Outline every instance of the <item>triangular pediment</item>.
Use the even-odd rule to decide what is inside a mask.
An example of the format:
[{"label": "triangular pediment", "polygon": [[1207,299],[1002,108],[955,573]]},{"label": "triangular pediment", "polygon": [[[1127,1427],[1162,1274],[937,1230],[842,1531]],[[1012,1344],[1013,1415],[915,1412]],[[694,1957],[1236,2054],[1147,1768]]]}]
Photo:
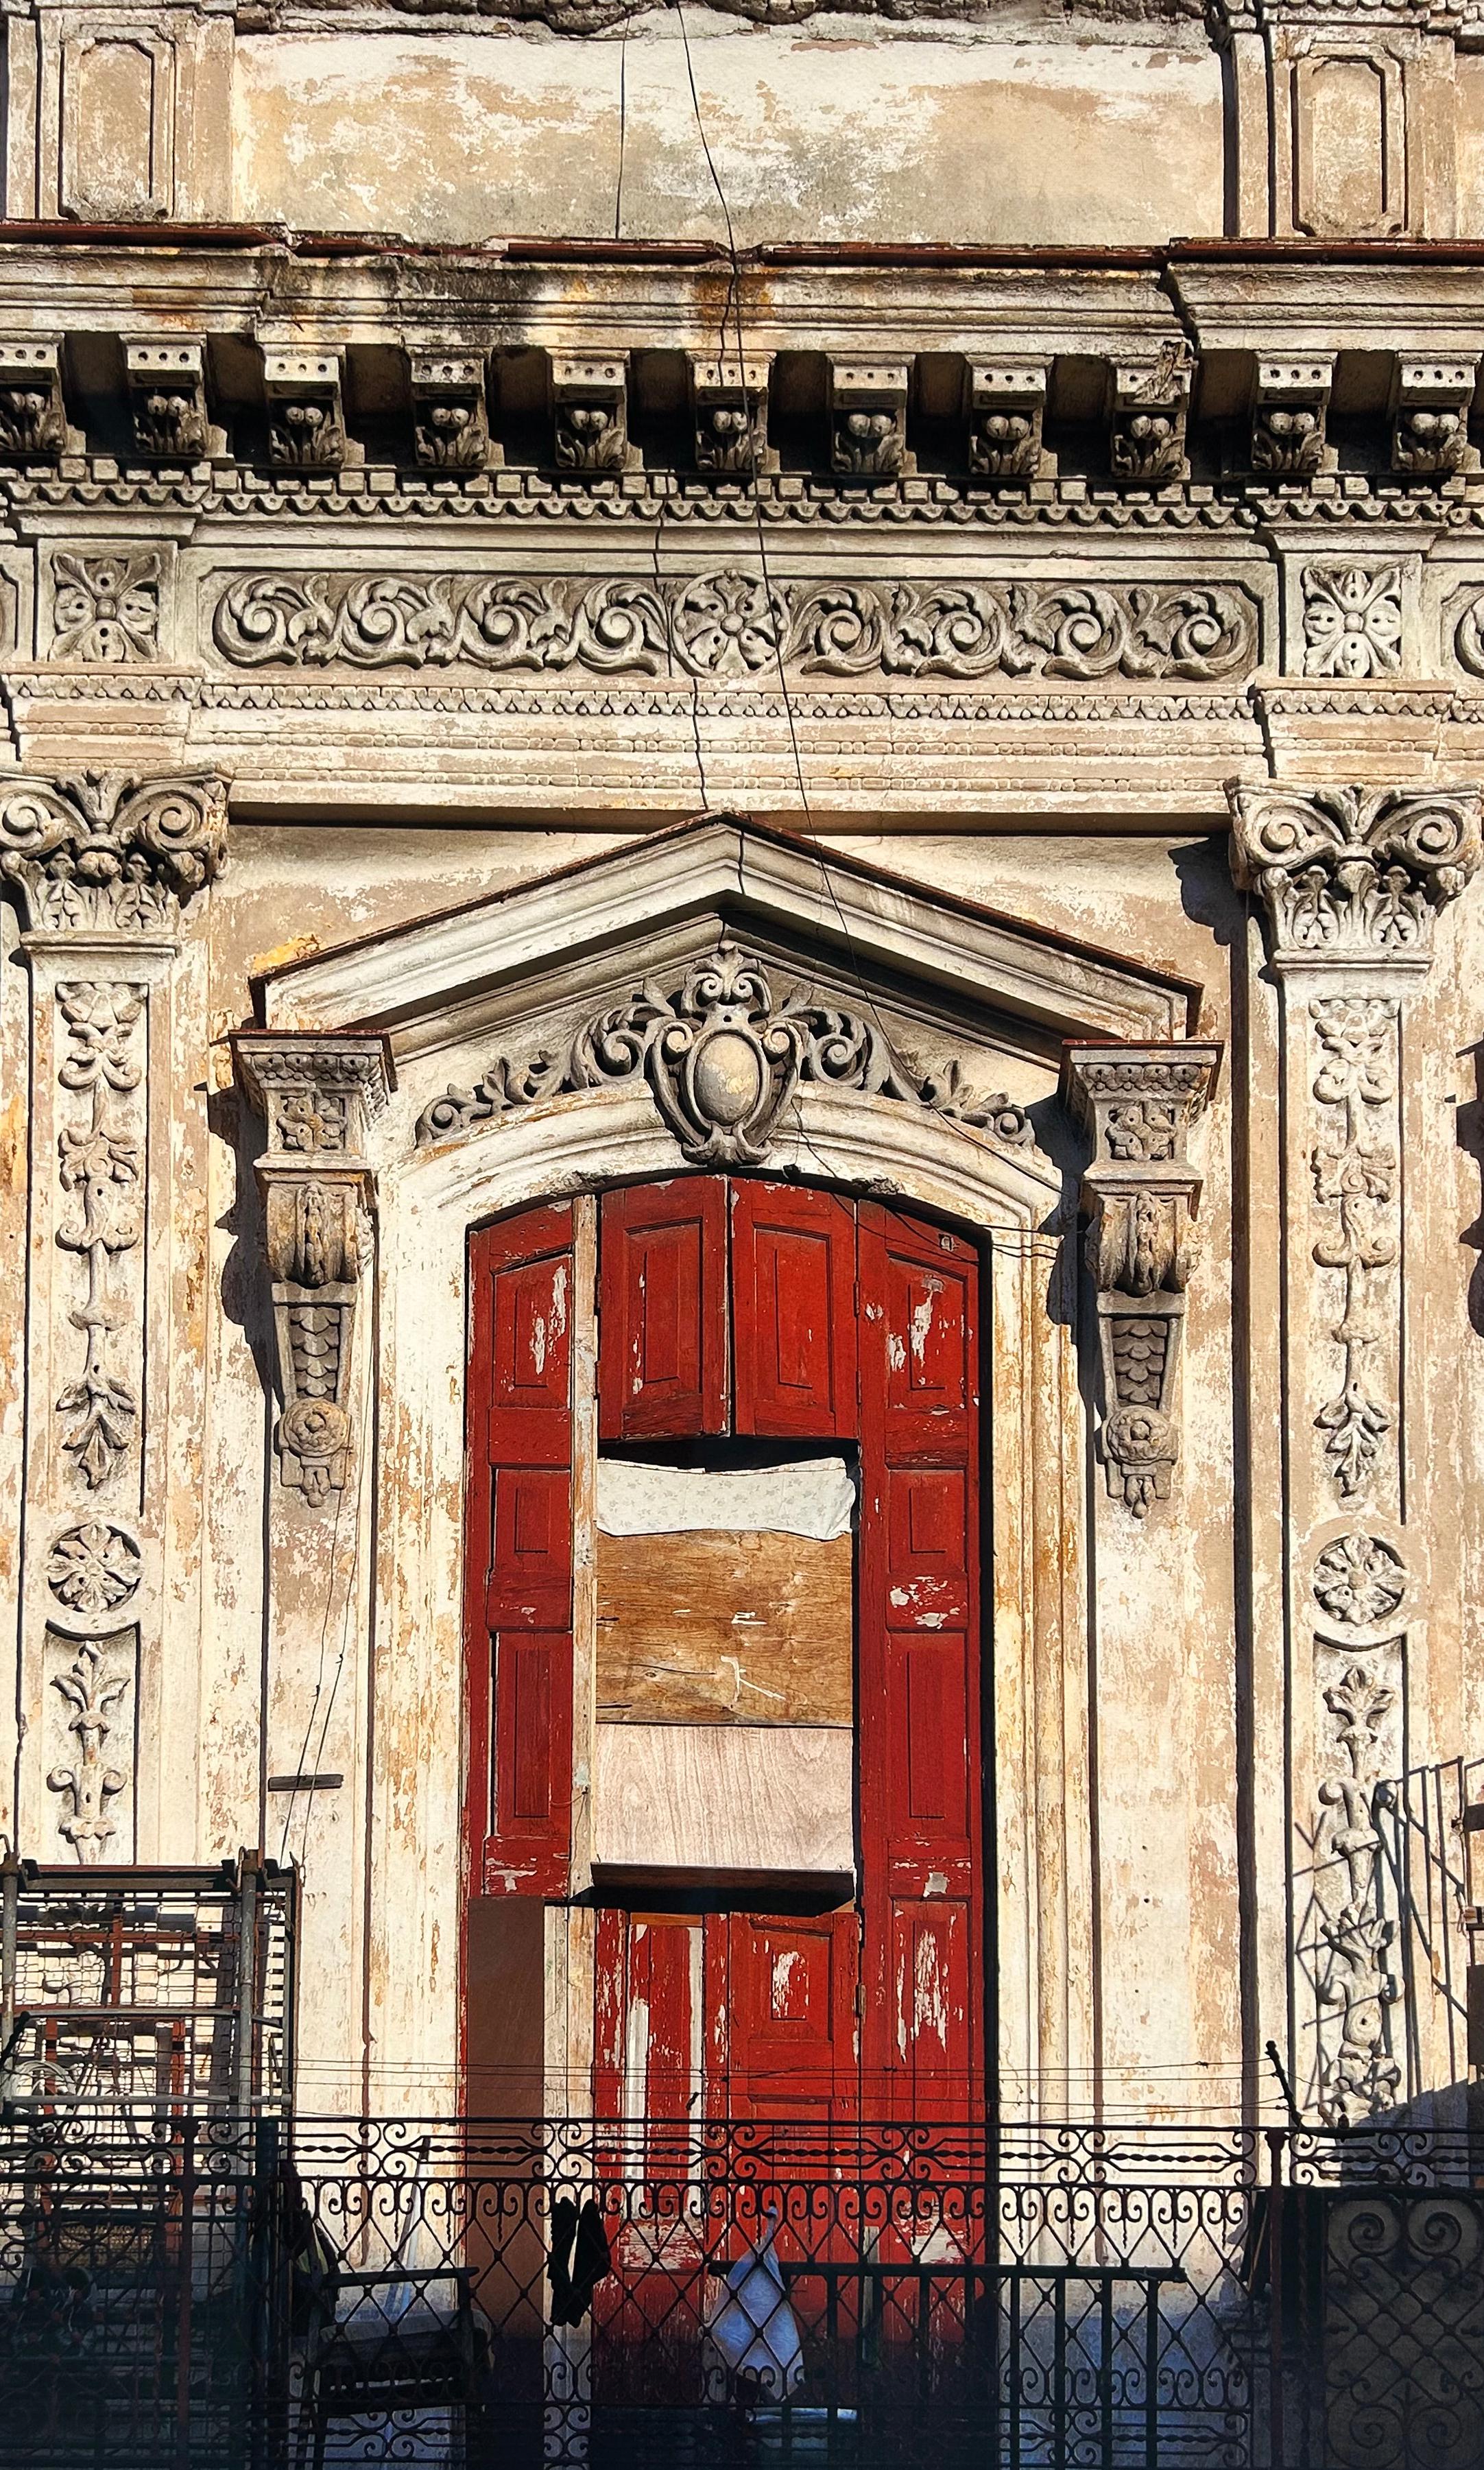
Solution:
[{"label": "triangular pediment", "polygon": [[797,990],[819,1003],[879,1012],[908,1040],[963,1040],[1050,1070],[1064,1038],[1170,1039],[1189,1034],[1201,990],[1181,977],[1158,973],[828,848],[731,815],[706,815],[464,905],[288,965],[258,982],[264,1022],[284,1029],[374,1029],[387,1033],[400,1070],[464,1048],[546,1036],[580,1012],[600,1013],[649,982],[667,982],[723,940],[753,953],[778,978],[778,998]]}]

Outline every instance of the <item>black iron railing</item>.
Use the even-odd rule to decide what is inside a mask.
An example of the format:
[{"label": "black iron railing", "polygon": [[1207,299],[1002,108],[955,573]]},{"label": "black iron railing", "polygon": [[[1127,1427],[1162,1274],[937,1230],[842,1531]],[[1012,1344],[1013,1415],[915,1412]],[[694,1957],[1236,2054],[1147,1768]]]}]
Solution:
[{"label": "black iron railing", "polygon": [[828,2460],[859,2470],[1086,2464],[1280,2470],[1436,2470],[1484,2462],[1484,2206],[1468,2140],[1400,2128],[1346,2135],[1071,2125],[812,2128],[749,2123],[232,2120],[166,2113],[147,2123],[75,2112],[21,2119],[0,2133],[0,2460],[37,2470],[247,2470],[349,2459],[616,2470]]}]

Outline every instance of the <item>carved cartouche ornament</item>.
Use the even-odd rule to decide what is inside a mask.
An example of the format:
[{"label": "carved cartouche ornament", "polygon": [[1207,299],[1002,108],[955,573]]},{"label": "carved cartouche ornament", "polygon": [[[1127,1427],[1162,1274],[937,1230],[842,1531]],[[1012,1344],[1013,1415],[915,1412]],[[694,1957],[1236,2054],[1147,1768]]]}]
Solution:
[{"label": "carved cartouche ornament", "polygon": [[802,1083],[909,1102],[1016,1146],[1033,1139],[1027,1115],[1002,1093],[985,1097],[963,1084],[956,1060],[935,1073],[917,1071],[894,1051],[879,1027],[846,1011],[819,1006],[796,989],[777,1005],[763,963],[727,940],[689,967],[681,985],[667,992],[648,984],[626,1001],[584,1024],[562,1049],[542,1052],[522,1064],[501,1056],[470,1090],[452,1089],[423,1110],[415,1136],[424,1147],[465,1132],[482,1121],[566,1093],[642,1080],[689,1165],[700,1167],[754,1166],[765,1158],[784,1112]]}]

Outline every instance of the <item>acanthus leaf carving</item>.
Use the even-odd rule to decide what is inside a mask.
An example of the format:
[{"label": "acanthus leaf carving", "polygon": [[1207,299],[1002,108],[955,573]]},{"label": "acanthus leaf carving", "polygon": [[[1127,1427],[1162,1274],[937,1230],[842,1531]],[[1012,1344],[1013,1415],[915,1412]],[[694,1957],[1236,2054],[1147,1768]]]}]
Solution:
[{"label": "acanthus leaf carving", "polygon": [[148,999],[145,986],[70,982],[58,985],[56,997],[67,1037],[58,1078],[65,1090],[87,1097],[87,1110],[81,1121],[63,1125],[58,1134],[60,1186],[76,1206],[58,1225],[57,1242],[83,1260],[85,1284],[81,1301],[68,1316],[84,1339],[84,1360],[78,1379],[63,1386],[55,1410],[69,1424],[63,1441],[90,1491],[105,1482],[137,1437],[140,1400],[114,1361],[111,1342],[119,1322],[108,1298],[108,1262],[138,1245],[142,1232],[144,1125],[120,1107],[138,1089],[145,1070],[136,1034]]},{"label": "acanthus leaf carving", "polygon": [[29,925],[55,931],[111,929],[142,937],[169,935],[176,925],[180,904],[215,878],[225,856],[226,783],[214,774],[187,774],[146,780],[129,774],[88,772],[53,781],[22,778],[0,792],[0,873],[21,888]]},{"label": "acanthus leaf carving", "polygon": [[101,1863],[118,1825],[109,1806],[128,1783],[128,1770],[108,1761],[106,1747],[116,1723],[115,1713],[128,1689],[133,1676],[130,1671],[104,1668],[100,1644],[85,1641],[79,1644],[70,1669],[53,1675],[53,1684],[71,1709],[65,1723],[78,1744],[71,1765],[54,1767],[47,1776],[48,1788],[68,1795],[71,1809],[58,1821],[58,1831],[72,1846],[80,1864]]},{"label": "acanthus leaf carving", "polygon": [[1179,1378],[1186,1290],[1194,1258],[1194,1217],[1202,1179],[1185,1153],[1189,1129],[1209,1101],[1222,1051],[1212,1043],[1188,1041],[1161,1046],[1070,1046],[1064,1052],[1063,1089],[1093,1134],[1094,1155],[1082,1178],[1082,1204],[1090,1220],[1085,1255],[1096,1296],[1103,1395],[1102,1452],[1109,1492],[1141,1520],[1169,1496],[1179,1453]]},{"label": "acanthus leaf carving", "polygon": [[470,1089],[452,1088],[422,1110],[414,1134],[421,1147],[460,1135],[485,1121],[549,1097],[641,1080],[689,1164],[702,1167],[756,1165],[766,1157],[781,1116],[802,1084],[910,1102],[1011,1145],[1029,1144],[1033,1137],[1027,1114],[1004,1093],[984,1094],[967,1083],[956,1059],[926,1071],[896,1051],[879,1026],[846,1009],[822,1005],[795,988],[777,1003],[763,962],[726,939],[691,964],[680,985],[667,990],[651,984],[579,1026],[564,1048],[543,1050],[524,1063],[500,1056]]},{"label": "acanthus leaf carving", "polygon": [[1473,785],[1417,789],[1347,787],[1246,789],[1233,782],[1227,790],[1233,817],[1232,868],[1238,887],[1258,892],[1269,915],[1274,962],[1281,966],[1375,958],[1425,967],[1430,955],[1433,918],[1467,885],[1481,862],[1480,792]]},{"label": "acanthus leaf carving", "polygon": [[1313,1082],[1314,1100],[1337,1118],[1336,1127],[1311,1148],[1310,1163],[1322,1227],[1311,1247],[1316,1266],[1340,1273],[1342,1308],[1332,1333],[1340,1355],[1340,1383],[1315,1417],[1332,1476],[1340,1499],[1350,1501],[1364,1491],[1394,1423],[1392,1409],[1375,1388],[1369,1365],[1382,1334],[1371,1298],[1375,1278],[1397,1263],[1401,1244],[1399,1155],[1394,1143],[1375,1137],[1376,1119],[1388,1117],[1397,1096],[1398,1001],[1389,997],[1339,995],[1316,1000],[1310,1007],[1320,1059]]},{"label": "acanthus leaf carving", "polygon": [[1396,1926],[1381,1903],[1381,1820],[1394,1800],[1386,1776],[1386,1727],[1400,1692],[1379,1670],[1356,1661],[1322,1690],[1322,1703],[1335,1725],[1329,1766],[1319,1784],[1321,1872],[1334,1864],[1343,1882],[1337,1906],[1321,1900],[1317,1931],[1326,1955],[1317,1987],[1321,2007],[1337,2011],[1338,2040],[1321,2039],[1319,2110],[1327,2125],[1343,2130],[1377,2115],[1396,2098],[1402,2072],[1387,2046],[1386,2012],[1402,1992],[1389,1960]]},{"label": "acanthus leaf carving", "polygon": [[817,584],[764,580],[740,571],[719,570],[706,574],[647,580],[279,572],[243,575],[228,584],[216,604],[211,630],[217,650],[233,667],[412,669],[463,665],[485,671],[634,673],[743,678],[789,669],[802,676],[1045,677],[1091,684],[1108,678],[1214,680],[1246,671],[1258,654],[1256,605],[1236,586],[964,583]]}]

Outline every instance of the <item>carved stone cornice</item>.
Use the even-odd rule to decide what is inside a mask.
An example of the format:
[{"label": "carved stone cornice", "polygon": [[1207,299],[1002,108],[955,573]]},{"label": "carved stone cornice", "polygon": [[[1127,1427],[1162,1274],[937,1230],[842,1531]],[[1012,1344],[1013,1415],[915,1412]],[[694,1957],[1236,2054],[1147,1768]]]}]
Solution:
[{"label": "carved stone cornice", "polygon": [[1463,890],[1481,863],[1480,789],[1470,784],[1426,789],[1246,787],[1227,784],[1233,821],[1231,862],[1236,885],[1260,895],[1267,914],[1272,961],[1278,969],[1380,963],[1398,974],[1423,975],[1430,963],[1433,916]]},{"label": "carved stone cornice", "polygon": [[224,859],[227,817],[225,780],[213,773],[169,775],[152,781],[116,772],[88,772],[53,781],[22,777],[0,791],[0,874],[19,886],[28,928],[158,938],[175,931],[182,902],[216,878]]},{"label": "carved stone cornice", "polygon": [[1089,1224],[1085,1256],[1096,1291],[1103,1397],[1102,1449],[1109,1491],[1142,1520],[1156,1501],[1168,1500],[1179,1448],[1179,1366],[1187,1283],[1193,1259],[1193,1222],[1202,1179],[1185,1153],[1189,1129],[1210,1100],[1223,1051],[1216,1041],[1185,1041],[1148,1045],[1076,1045],[1063,1049],[1062,1094],[1093,1139],[1093,1156],[1082,1177],[1081,1200]]},{"label": "carved stone cornice", "polygon": [[316,1507],[346,1482],[352,1437],[350,1400],[356,1302],[375,1201],[375,1175],[366,1153],[369,1123],[384,1105],[393,1079],[385,1041],[377,1034],[268,1033],[245,1031],[232,1041],[239,1073],[249,1101],[267,1120],[269,1144],[255,1165],[265,1211],[265,1243],[272,1289],[282,1410],[276,1437],[283,1482]]}]

